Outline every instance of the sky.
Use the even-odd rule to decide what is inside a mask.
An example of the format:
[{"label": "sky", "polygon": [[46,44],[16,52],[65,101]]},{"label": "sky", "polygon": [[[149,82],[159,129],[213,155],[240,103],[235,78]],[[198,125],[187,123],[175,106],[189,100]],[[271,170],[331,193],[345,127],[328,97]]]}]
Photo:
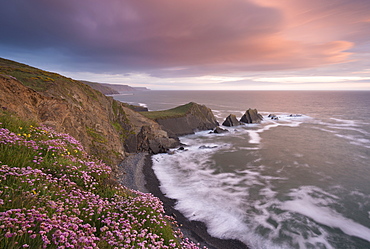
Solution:
[{"label": "sky", "polygon": [[11,0],[0,0],[0,57],[13,60],[76,79],[103,83],[124,84],[156,90],[370,90],[370,0],[175,0]]}]

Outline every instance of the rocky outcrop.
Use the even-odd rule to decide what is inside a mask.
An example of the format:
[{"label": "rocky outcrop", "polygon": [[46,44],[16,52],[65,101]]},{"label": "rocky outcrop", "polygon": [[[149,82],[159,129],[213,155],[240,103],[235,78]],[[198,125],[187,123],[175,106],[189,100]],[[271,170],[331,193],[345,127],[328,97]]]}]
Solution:
[{"label": "rocky outcrop", "polygon": [[221,127],[217,126],[213,131],[213,133],[219,133],[217,134],[228,132],[230,132],[226,129],[222,129]]},{"label": "rocky outcrop", "polygon": [[163,130],[167,131],[170,136],[173,137],[181,136],[182,135],[193,134],[197,131],[206,130],[211,130],[219,125],[211,110],[204,105],[200,105],[192,102],[187,104],[189,109],[183,114],[172,117],[156,118],[155,121],[160,124]]},{"label": "rocky outcrop", "polygon": [[268,117],[269,118],[273,120],[279,120],[279,117],[274,114],[269,114]]},{"label": "rocky outcrop", "polygon": [[119,94],[119,92],[113,89],[108,86],[106,86],[102,84],[93,82],[85,81],[79,81],[81,82],[87,85],[88,85],[94,89],[104,94],[104,95],[108,95]]},{"label": "rocky outcrop", "polygon": [[124,146],[126,151],[130,153],[141,152],[147,152],[155,154],[158,153],[167,152],[169,148],[175,147],[179,145],[179,140],[175,138],[169,138],[166,131],[163,130],[158,123],[145,117],[134,111],[129,108],[126,112],[128,118],[131,122],[133,128],[133,132],[126,138]]},{"label": "rocky outcrop", "polygon": [[137,112],[147,112],[148,110],[148,108],[146,107],[140,106],[136,106],[130,105],[130,109],[131,109]]},{"label": "rocky outcrop", "polygon": [[231,114],[225,119],[225,121],[221,124],[224,126],[228,126],[228,127],[241,125],[241,124],[237,119],[235,115]]},{"label": "rocky outcrop", "polygon": [[249,108],[242,117],[241,116],[240,122],[247,123],[260,123],[263,119],[262,115],[258,113],[257,109],[253,109]]},{"label": "rocky outcrop", "polygon": [[94,89],[99,91],[106,95],[110,95],[123,93],[124,92],[142,91],[146,91],[150,90],[145,87],[132,87],[128,85],[114,84],[100,83],[85,81],[79,81],[81,82],[87,85],[88,85]]}]

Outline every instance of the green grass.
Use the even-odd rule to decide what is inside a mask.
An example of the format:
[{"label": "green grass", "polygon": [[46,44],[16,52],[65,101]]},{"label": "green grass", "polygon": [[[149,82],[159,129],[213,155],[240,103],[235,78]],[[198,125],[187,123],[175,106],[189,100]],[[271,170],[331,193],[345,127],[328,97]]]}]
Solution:
[{"label": "green grass", "polygon": [[107,143],[107,139],[100,133],[93,128],[89,127],[86,126],[86,131],[88,135],[94,139],[94,142],[103,143]]},{"label": "green grass", "polygon": [[23,83],[24,85],[29,87],[37,91],[45,91],[50,87],[57,81],[64,78],[64,77],[58,74],[41,70],[24,64],[15,62],[13,61],[0,58],[0,74],[13,76]]},{"label": "green grass", "polygon": [[182,117],[186,115],[190,110],[191,108],[195,103],[191,102],[190,103],[183,105],[167,110],[159,111],[141,112],[142,115],[153,120],[162,119],[173,118]]},{"label": "green grass", "polygon": [[56,73],[46,71],[13,61],[1,58],[0,59],[0,74],[5,75],[3,76],[9,75],[16,78],[18,80],[24,85],[36,91],[40,92],[44,92],[53,88],[53,92],[59,97],[60,96],[66,97],[80,105],[73,97],[73,93],[69,89],[71,85],[78,87],[90,97],[95,100],[98,100],[98,98],[104,95],[98,91],[93,90],[91,87],[86,85],[79,81],[74,80]]}]

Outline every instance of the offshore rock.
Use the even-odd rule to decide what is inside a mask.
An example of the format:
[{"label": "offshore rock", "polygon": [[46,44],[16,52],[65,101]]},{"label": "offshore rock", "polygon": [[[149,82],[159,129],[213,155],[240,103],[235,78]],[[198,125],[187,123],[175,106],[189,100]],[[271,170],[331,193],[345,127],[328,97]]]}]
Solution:
[{"label": "offshore rock", "polygon": [[274,114],[270,114],[267,116],[273,120],[279,120],[279,117]]},{"label": "offshore rock", "polygon": [[221,127],[217,126],[213,131],[213,133],[219,133],[217,134],[228,132],[230,132],[226,129],[222,129]]},{"label": "offshore rock", "polygon": [[241,124],[237,119],[235,115],[231,114],[225,119],[225,121],[221,124],[224,126],[228,126],[228,127],[241,125]]},{"label": "offshore rock", "polygon": [[242,117],[241,116],[240,122],[247,123],[260,123],[263,119],[262,115],[258,113],[257,109],[253,109],[249,108]]}]

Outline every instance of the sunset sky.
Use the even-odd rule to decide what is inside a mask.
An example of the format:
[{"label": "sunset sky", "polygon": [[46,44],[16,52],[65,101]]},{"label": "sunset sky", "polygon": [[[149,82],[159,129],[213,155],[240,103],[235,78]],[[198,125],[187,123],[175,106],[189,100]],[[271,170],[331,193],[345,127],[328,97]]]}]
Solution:
[{"label": "sunset sky", "polygon": [[134,86],[144,86],[154,90],[166,89],[171,90],[326,90],[370,90],[370,0],[103,0],[0,0],[0,57],[14,60],[46,70],[55,72],[77,79],[99,82],[128,84]]}]

